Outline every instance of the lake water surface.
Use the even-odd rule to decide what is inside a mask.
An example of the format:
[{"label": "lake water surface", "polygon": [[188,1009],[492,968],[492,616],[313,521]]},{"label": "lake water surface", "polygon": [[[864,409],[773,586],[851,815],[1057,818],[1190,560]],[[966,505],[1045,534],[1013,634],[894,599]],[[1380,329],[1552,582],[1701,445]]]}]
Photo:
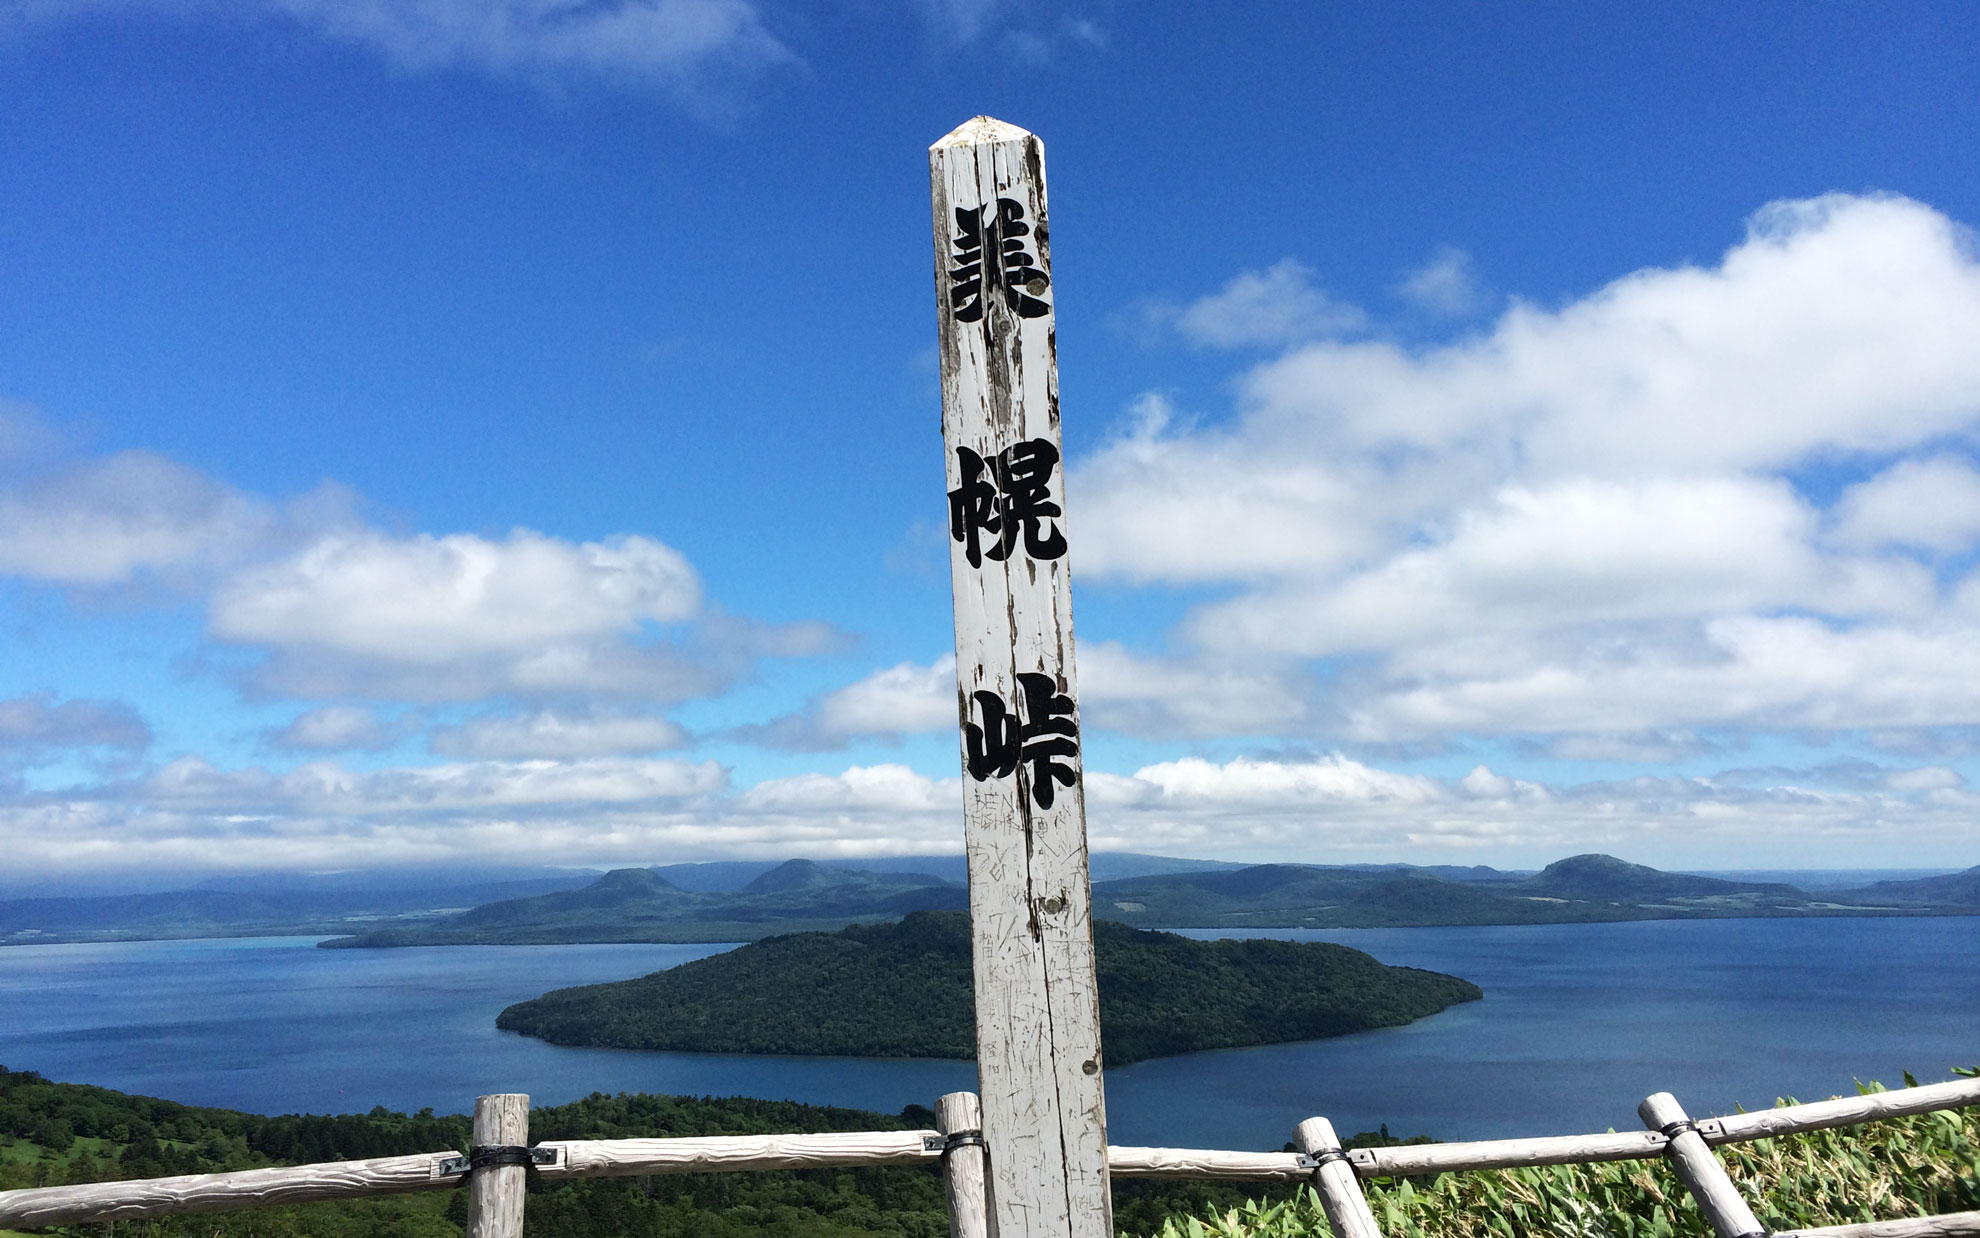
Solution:
[{"label": "lake water surface", "polygon": [[[1277,1148],[1301,1118],[1324,1113],[1345,1133],[1376,1127],[1459,1139],[1635,1127],[1634,1103],[1652,1091],[1672,1090],[1696,1115],[1848,1090],[1852,1079],[1947,1078],[1951,1066],[1980,1064],[1980,918],[1677,921],[1590,925],[1192,933],[1341,941],[1389,962],[1452,972],[1481,984],[1487,997],[1406,1027],[1329,1040],[1159,1059],[1108,1072],[1109,1135],[1115,1143]],[[721,946],[631,945],[318,950],[311,939],[272,938],[0,948],[0,1064],[62,1080],[257,1112],[468,1109],[477,1093],[527,1091],[539,1105],[564,1102],[597,1090],[764,1096],[891,1111],[975,1084],[973,1065],[955,1061],[754,1057],[559,1048],[493,1028],[500,1008],[554,987],[636,976],[722,950]]]}]

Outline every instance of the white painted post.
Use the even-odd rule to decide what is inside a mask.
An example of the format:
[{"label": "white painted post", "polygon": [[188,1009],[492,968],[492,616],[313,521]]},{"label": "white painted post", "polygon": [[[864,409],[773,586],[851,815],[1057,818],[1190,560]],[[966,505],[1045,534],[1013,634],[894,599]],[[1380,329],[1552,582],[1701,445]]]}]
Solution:
[{"label": "white painted post", "polygon": [[989,117],[976,117],[932,145],[930,152],[950,529],[981,1100],[996,1238],[1112,1238],[1070,599],[1043,153],[1037,137]]},{"label": "white painted post", "polygon": [[936,1103],[937,1130],[949,1140],[943,1158],[951,1238],[989,1238],[989,1225],[985,1151],[982,1141],[982,1121],[979,1100],[974,1093],[963,1091],[943,1095]]},{"label": "white painted post", "polygon": [[1296,1128],[1294,1144],[1300,1152],[1319,1161],[1311,1181],[1322,1202],[1323,1209],[1335,1238],[1381,1238],[1381,1234],[1354,1170],[1330,1121],[1320,1116],[1302,1121]]},{"label": "white painted post", "polygon": [[[473,1167],[469,1190],[468,1238],[521,1238],[526,1187],[526,1166],[503,1159],[494,1163]],[[528,1094],[496,1094],[477,1098],[473,1115],[472,1136],[474,1149],[521,1149],[528,1143]]]},{"label": "white painted post", "polygon": [[1664,1153],[1675,1173],[1684,1183],[1718,1238],[1766,1238],[1767,1232],[1737,1191],[1736,1185],[1674,1096],[1666,1091],[1649,1096],[1639,1104],[1639,1114],[1646,1127],[1661,1131],[1669,1140]]}]

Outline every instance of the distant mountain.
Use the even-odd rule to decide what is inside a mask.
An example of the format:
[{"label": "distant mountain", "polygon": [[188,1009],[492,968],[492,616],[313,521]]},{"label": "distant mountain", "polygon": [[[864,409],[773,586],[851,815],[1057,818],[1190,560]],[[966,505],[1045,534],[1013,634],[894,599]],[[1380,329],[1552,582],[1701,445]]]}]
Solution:
[{"label": "distant mountain", "polygon": [[400,882],[377,888],[346,880],[316,880],[300,876],[224,884],[240,888],[202,888],[151,894],[0,900],[0,944],[59,941],[349,933],[394,920],[424,920],[507,897],[541,894],[596,880],[596,873],[439,886]]},{"label": "distant mountain", "polygon": [[[706,861],[657,866],[654,870],[673,883],[688,891],[708,893],[740,892],[757,877],[779,866],[780,861]],[[1167,873],[1245,868],[1241,863],[1102,851],[1089,855],[1091,879],[1097,881]],[[920,874],[961,885],[967,881],[966,859],[962,854],[811,860],[820,866],[887,874]]]},{"label": "distant mountain", "polygon": [[746,941],[777,933],[839,928],[851,923],[895,918],[912,911],[951,909],[966,906],[967,891],[928,874],[869,871],[836,867],[802,859],[791,860],[757,875],[738,892],[722,893],[686,891],[653,869],[616,869],[583,889],[497,903],[418,925],[399,925],[323,943],[332,948],[462,944],[542,944],[582,941]]},{"label": "distant mountain", "polygon": [[1535,875],[1510,887],[1526,897],[1548,897],[1575,901],[1641,904],[1661,900],[1689,900],[1748,896],[1794,903],[1809,902],[1808,893],[1786,884],[1737,882],[1718,878],[1667,872],[1600,854],[1583,854],[1556,861]]},{"label": "distant mountain", "polygon": [[1464,880],[1450,880],[1425,867],[1261,865],[1233,872],[1199,873],[1094,883],[1095,913],[1142,927],[1389,927],[1479,924],[1527,924],[1675,918],[1887,914],[1894,909],[1915,914],[1957,914],[1980,907],[1972,898],[1969,874],[1879,885],[1873,899],[1868,891],[1815,895],[1783,883],[1731,881],[1707,876],[1671,873],[1604,855],[1571,856],[1531,875],[1470,873]]},{"label": "distant mountain", "polygon": [[[561,1044],[712,1052],[970,1058],[975,1052],[968,918],[956,913],[914,913],[897,923],[776,937],[638,979],[556,991],[502,1011],[496,1025]],[[1439,973],[1384,965],[1362,952],[1338,945],[1259,940],[1206,942],[1099,921],[1094,926],[1100,1017],[1108,1065],[1119,1066],[1147,1058],[1201,1050],[1310,1039],[1406,1023],[1483,995],[1469,982]]]},{"label": "distant mountain", "polygon": [[[0,900],[0,944],[254,935],[338,935],[334,946],[650,941],[735,941],[891,919],[916,911],[966,909],[961,855],[874,860],[871,868],[848,860],[741,861],[612,870],[497,870],[408,873],[272,874],[214,880],[205,887],[161,893]],[[1140,927],[1395,927],[1415,925],[1515,924],[1738,916],[1980,914],[1980,869],[1812,892],[1790,884],[1668,872],[1602,855],[1578,855],[1525,874],[1476,866],[1233,864],[1121,853],[1092,856],[1095,914]],[[447,885],[446,876],[480,878]]]},{"label": "distant mountain", "polygon": [[1868,903],[1889,903],[1903,906],[1920,905],[1944,905],[1956,907],[1980,909],[1980,865],[1960,872],[1911,880],[1878,882],[1837,896]]}]

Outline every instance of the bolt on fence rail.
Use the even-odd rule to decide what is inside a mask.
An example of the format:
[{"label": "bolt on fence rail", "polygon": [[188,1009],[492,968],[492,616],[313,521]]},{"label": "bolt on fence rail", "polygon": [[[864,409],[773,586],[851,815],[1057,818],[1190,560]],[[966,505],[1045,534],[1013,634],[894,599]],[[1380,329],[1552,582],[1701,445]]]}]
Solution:
[{"label": "bolt on fence rail", "polygon": [[[953,1238],[995,1238],[977,1096],[961,1091],[939,1098],[936,1109],[939,1130],[763,1136],[548,1141],[526,1147],[528,1096],[506,1093],[477,1099],[472,1150],[257,1170],[0,1192],[0,1228],[38,1227],[449,1189],[471,1184],[470,1238],[518,1238],[522,1231],[525,1180],[610,1176],[943,1163]],[[1299,1124],[1293,1153],[1112,1146],[1107,1149],[1110,1176],[1312,1183],[1338,1238],[1378,1238],[1380,1233],[1361,1191],[1361,1179],[1621,1160],[1669,1159],[1719,1238],[1766,1234],[1710,1149],[1716,1146],[1980,1104],[1980,1078],[1691,1121],[1668,1092],[1647,1098],[1640,1109],[1647,1131],[1342,1150],[1330,1123],[1318,1117]],[[1945,1238],[1980,1235],[1980,1211],[1940,1216],[1775,1232],[1769,1238]]]}]

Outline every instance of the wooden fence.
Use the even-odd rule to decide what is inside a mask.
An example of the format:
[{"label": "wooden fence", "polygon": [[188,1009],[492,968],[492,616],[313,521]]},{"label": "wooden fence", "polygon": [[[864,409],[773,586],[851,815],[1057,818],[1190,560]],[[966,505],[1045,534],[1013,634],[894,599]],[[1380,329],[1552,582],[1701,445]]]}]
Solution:
[{"label": "wooden fence", "polygon": [[[943,1163],[953,1238],[989,1238],[985,1155],[977,1096],[964,1091],[938,1100],[937,1130],[800,1135],[549,1141],[532,1145],[527,1141],[528,1097],[516,1093],[481,1097],[474,1108],[473,1149],[238,1172],[0,1192],[0,1228],[27,1228],[458,1188],[470,1189],[469,1238],[519,1238],[526,1182],[588,1177]],[[1380,1232],[1361,1190],[1361,1180],[1546,1165],[1667,1158],[1718,1238],[1760,1238],[1767,1234],[1711,1149],[1720,1145],[1980,1104],[1980,1078],[1693,1121],[1668,1092],[1649,1096],[1639,1108],[1645,1131],[1344,1150],[1326,1118],[1309,1118],[1294,1131],[1294,1153],[1109,1146],[1110,1176],[1281,1182],[1310,1181],[1338,1238],[1379,1238]],[[1770,1238],[1937,1238],[1980,1234],[1980,1211],[1938,1216],[1776,1232]]]}]

